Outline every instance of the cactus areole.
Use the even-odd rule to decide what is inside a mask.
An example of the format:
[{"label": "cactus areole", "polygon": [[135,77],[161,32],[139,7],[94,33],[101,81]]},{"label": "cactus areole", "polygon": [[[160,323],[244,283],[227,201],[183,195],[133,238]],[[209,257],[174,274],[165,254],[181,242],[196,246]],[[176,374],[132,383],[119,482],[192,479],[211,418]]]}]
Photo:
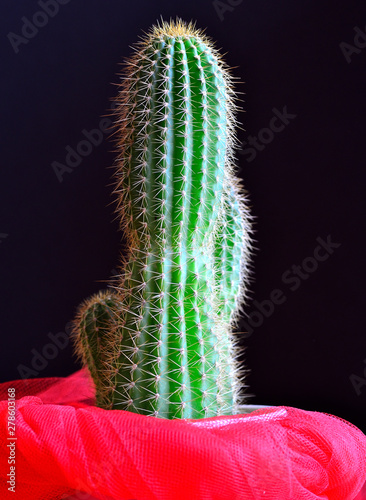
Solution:
[{"label": "cactus areole", "polygon": [[114,193],[117,199],[116,212],[127,241],[117,282],[80,305],[75,322],[74,341],[77,355],[89,369],[96,386],[97,405],[107,409],[120,409],[163,418],[202,418],[235,413],[240,397],[244,374],[237,362],[239,349],[233,330],[246,295],[251,244],[251,228],[246,196],[234,169],[236,95],[233,89],[233,77],[209,38],[191,24],[179,20],[154,27],[135,47],[134,55],[125,63],[119,91],[115,123],[118,128],[118,156],[116,160]]}]

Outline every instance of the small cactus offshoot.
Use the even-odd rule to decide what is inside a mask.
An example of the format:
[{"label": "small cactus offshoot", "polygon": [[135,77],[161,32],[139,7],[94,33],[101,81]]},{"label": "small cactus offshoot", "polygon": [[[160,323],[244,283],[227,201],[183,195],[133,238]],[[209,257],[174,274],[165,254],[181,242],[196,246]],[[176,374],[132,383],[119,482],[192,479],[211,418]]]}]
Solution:
[{"label": "small cactus offshoot", "polygon": [[211,40],[193,25],[177,18],[176,22],[158,24],[135,46],[133,55],[125,64],[118,96],[116,123],[118,130],[118,156],[116,160],[114,194],[117,199],[117,216],[127,241],[117,282],[87,300],[80,306],[75,322],[74,342],[77,354],[90,371],[96,386],[97,405],[109,409],[119,409],[165,418],[201,418],[234,413],[239,401],[244,374],[237,362],[239,348],[233,332],[245,299],[248,281],[251,245],[251,227],[246,195],[234,171],[234,149],[238,145],[235,132],[236,95],[233,88],[233,77]]}]

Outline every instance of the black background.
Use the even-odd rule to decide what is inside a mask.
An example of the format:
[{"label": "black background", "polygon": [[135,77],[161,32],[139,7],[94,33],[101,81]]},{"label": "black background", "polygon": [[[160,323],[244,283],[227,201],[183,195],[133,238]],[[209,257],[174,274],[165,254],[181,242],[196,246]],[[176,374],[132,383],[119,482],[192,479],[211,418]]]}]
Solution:
[{"label": "black background", "polygon": [[[17,54],[7,36],[10,32],[21,35],[24,18],[31,20],[41,8],[36,1],[2,0],[0,10],[1,62],[1,117],[2,121],[0,189],[1,335],[0,382],[21,378],[20,365],[31,368],[35,351],[42,353],[51,333],[65,332],[80,301],[103,287],[118,262],[121,236],[114,218],[110,182],[114,142],[106,137],[71,173],[65,173],[60,183],[51,165],[55,161],[65,164],[66,146],[76,147],[84,137],[81,131],[97,128],[117,90],[119,65],[131,52],[130,46],[161,17],[179,16],[188,21],[192,19],[211,36],[242,83],[236,89],[244,94],[243,112],[238,116],[244,130],[237,129],[240,142],[268,127],[275,109],[297,115],[248,163],[249,155],[237,152],[238,170],[249,192],[255,223],[256,250],[251,298],[246,309],[248,315],[257,309],[253,301],[267,300],[274,289],[281,289],[286,299],[249,334],[242,335],[243,361],[248,369],[247,384],[251,404],[285,405],[335,414],[366,430],[366,347],[364,325],[365,286],[364,246],[365,184],[365,78],[366,48],[359,48],[346,58],[339,44],[354,44],[355,26],[365,31],[366,9],[363,1],[300,1],[230,0],[234,6],[219,14],[213,1],[152,1],[70,0],[28,42],[19,44]],[[313,255],[319,237],[341,245],[292,291],[281,275]],[[36,375],[40,377],[66,376],[79,368],[70,343]],[[366,36],[357,43],[366,46]]]}]

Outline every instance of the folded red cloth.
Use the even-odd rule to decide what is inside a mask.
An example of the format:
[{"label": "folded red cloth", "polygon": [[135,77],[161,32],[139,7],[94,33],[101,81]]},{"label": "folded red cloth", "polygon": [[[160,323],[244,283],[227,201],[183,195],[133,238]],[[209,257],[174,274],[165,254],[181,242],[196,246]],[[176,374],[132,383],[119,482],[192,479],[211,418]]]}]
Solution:
[{"label": "folded red cloth", "polygon": [[[196,420],[170,420],[139,415],[120,410],[105,410],[95,407],[94,387],[87,370],[80,370],[69,377],[0,383],[0,468],[1,476],[0,499],[56,500],[72,495],[72,499],[85,500],[91,497],[106,500],[214,500],[265,499],[282,500],[307,499],[354,500],[366,479],[366,436],[355,426],[335,416],[288,407],[263,408],[252,413]],[[16,406],[15,437],[10,435],[7,425],[9,387],[15,389]],[[15,495],[11,490],[10,460],[15,461]]]}]

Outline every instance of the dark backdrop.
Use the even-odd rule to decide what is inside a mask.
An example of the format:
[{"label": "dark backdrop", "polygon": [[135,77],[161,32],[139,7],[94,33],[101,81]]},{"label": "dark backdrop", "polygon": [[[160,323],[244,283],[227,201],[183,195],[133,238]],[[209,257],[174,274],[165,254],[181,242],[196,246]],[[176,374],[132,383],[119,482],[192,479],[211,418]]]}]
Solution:
[{"label": "dark backdrop", "polygon": [[129,46],[162,15],[165,20],[178,15],[188,21],[192,19],[213,38],[242,82],[237,91],[245,92],[238,136],[243,148],[237,152],[238,170],[249,192],[255,221],[256,250],[251,298],[246,309],[248,317],[241,322],[243,362],[249,371],[247,378],[249,401],[254,404],[286,405],[336,414],[366,430],[366,349],[364,325],[365,286],[364,239],[366,8],[363,1],[285,0],[162,1],[70,0],[49,1],[2,0],[0,8],[1,62],[1,180],[0,189],[1,327],[0,382],[27,377],[67,376],[79,368],[68,337],[70,322],[80,301],[99,289],[113,273],[118,260],[121,237],[112,211],[110,180],[114,146],[107,133],[94,134],[95,145],[84,145],[84,158],[57,177],[55,170],[66,164],[67,148],[81,147],[86,133],[105,125],[101,120],[115,95],[119,63],[132,52]]}]

